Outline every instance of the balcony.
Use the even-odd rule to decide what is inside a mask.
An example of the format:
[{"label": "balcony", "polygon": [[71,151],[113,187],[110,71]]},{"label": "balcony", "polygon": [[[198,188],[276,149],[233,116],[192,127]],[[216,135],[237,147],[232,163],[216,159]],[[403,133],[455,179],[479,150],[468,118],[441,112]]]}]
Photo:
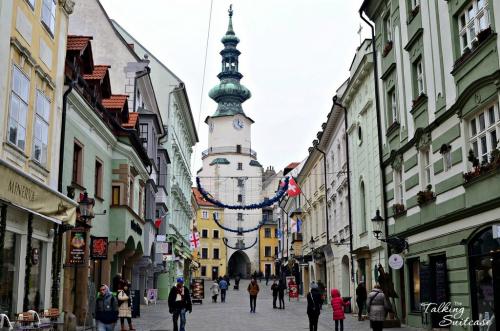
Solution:
[{"label": "balcony", "polygon": [[224,154],[232,153],[237,154],[248,155],[254,159],[258,158],[257,157],[257,153],[253,150],[249,148],[245,148],[237,146],[227,146],[225,147],[212,147],[202,152],[202,159],[204,159],[209,156],[211,155]]}]

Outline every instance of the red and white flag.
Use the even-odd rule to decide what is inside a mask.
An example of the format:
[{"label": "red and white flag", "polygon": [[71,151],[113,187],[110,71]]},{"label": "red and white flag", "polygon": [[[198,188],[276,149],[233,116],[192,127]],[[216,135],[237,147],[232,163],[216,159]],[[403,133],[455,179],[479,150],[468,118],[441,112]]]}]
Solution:
[{"label": "red and white flag", "polygon": [[301,191],[294,178],[292,177],[291,177],[288,184],[288,189],[287,193],[289,197],[294,197],[300,195]]},{"label": "red and white flag", "polygon": [[195,232],[193,231],[190,237],[190,245],[191,249],[195,249],[199,247],[199,240],[200,240],[198,232]]}]

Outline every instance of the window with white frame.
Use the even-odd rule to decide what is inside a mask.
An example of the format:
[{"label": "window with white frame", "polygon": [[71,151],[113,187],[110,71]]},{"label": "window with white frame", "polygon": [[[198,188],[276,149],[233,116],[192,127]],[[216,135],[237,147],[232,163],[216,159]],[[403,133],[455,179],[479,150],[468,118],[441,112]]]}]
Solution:
[{"label": "window with white frame", "polygon": [[37,90],[36,103],[36,114],[33,135],[33,159],[39,163],[45,165],[47,161],[48,134],[50,111],[50,101],[44,94]]},{"label": "window with white frame", "polygon": [[26,137],[26,121],[28,110],[30,83],[29,78],[20,70],[14,65],[12,75],[12,86],[9,118],[8,141],[23,150],[25,149]]},{"label": "window with white frame", "polygon": [[42,4],[41,17],[42,21],[51,34],[54,35],[55,29],[56,4],[56,0],[42,0]]},{"label": "window with white frame", "polygon": [[472,0],[469,4],[459,16],[458,19],[460,42],[462,54],[467,47],[471,48],[473,42],[476,38],[479,32],[486,29],[490,26],[490,21],[489,17],[488,4],[488,0]]},{"label": "window with white frame", "polygon": [[399,122],[399,116],[397,106],[397,102],[395,89],[394,88],[389,91],[387,96],[388,98],[389,126],[393,124],[394,123]]},{"label": "window with white frame", "polygon": [[392,28],[391,24],[390,15],[388,14],[384,19],[384,24],[385,42],[387,43],[392,41]]},{"label": "window with white frame", "polygon": [[139,127],[140,131],[139,134],[143,147],[147,152],[148,148],[148,124],[144,123],[141,123]]},{"label": "window with white frame", "polygon": [[214,219],[219,220],[219,212],[216,211],[213,213]]},{"label": "window with white frame", "polygon": [[33,10],[35,6],[35,0],[27,0],[28,3]]},{"label": "window with white frame", "polygon": [[498,104],[498,100],[494,103],[487,107],[473,117],[470,121],[470,137],[469,142],[474,154],[482,164],[488,162],[491,151],[497,148],[499,143],[498,138],[500,135],[500,116]]},{"label": "window with white frame", "polygon": [[412,10],[419,6],[420,4],[420,0],[410,0],[411,4],[411,8]]},{"label": "window with white frame", "polygon": [[442,152],[444,166],[444,170],[445,172],[450,170],[452,167],[451,149],[451,148]]},{"label": "window with white frame", "polygon": [[395,203],[402,204],[403,202],[403,181],[402,170],[394,170],[394,174],[395,196]]},{"label": "window with white frame", "polygon": [[421,156],[421,180],[422,188],[426,188],[431,182],[431,170],[432,166],[430,160],[430,151],[429,149],[425,149],[420,152]]},{"label": "window with white frame", "polygon": [[418,59],[414,64],[415,76],[417,91],[417,97],[425,93],[424,76],[424,71],[423,66],[422,59]]},{"label": "window with white frame", "polygon": [[202,212],[202,218],[204,219],[208,219],[208,211],[204,210]]}]

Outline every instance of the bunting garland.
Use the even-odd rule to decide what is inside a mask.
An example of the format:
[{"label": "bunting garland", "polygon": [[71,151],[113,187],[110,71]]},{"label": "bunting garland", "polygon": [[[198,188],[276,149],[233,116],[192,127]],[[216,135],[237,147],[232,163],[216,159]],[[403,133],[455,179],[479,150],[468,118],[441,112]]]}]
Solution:
[{"label": "bunting garland", "polygon": [[224,226],[218,221],[216,217],[214,217],[214,222],[221,228],[226,231],[232,232],[235,233],[245,233],[252,232],[257,230],[264,224],[263,222],[259,222],[259,223],[256,227],[244,230],[235,230]]},{"label": "bunting garland", "polygon": [[258,240],[256,236],[254,243],[251,245],[250,246],[241,248],[242,247],[234,247],[229,245],[228,242],[227,238],[223,237],[225,238],[222,238],[223,244],[227,247],[231,249],[233,249],[239,251],[246,250],[251,248],[256,245],[256,244]]},{"label": "bunting garland", "polygon": [[276,193],[274,197],[265,200],[261,202],[248,205],[228,205],[214,198],[201,186],[201,182],[199,176],[196,179],[198,189],[205,200],[221,208],[238,210],[239,209],[247,210],[252,209],[260,209],[271,206],[282,198],[288,190],[289,181],[289,177],[285,177],[283,184]]}]

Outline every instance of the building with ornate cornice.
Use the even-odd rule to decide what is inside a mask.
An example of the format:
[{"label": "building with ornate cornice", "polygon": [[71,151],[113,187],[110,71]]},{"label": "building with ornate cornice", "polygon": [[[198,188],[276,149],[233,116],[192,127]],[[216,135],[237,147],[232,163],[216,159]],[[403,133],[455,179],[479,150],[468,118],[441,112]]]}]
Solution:
[{"label": "building with ornate cornice", "polygon": [[[240,40],[235,34],[232,24],[232,10],[229,9],[229,25],[226,33],[221,40],[225,47],[220,53],[222,57],[222,71],[217,75],[221,82],[210,91],[209,95],[218,105],[214,114],[207,117],[205,123],[209,126],[208,149],[202,153],[203,167],[197,172],[203,187],[219,200],[228,205],[246,205],[260,202],[262,198],[262,182],[263,168],[257,160],[256,152],[251,149],[251,127],[254,121],[245,114],[241,104],[252,96],[250,91],[239,82],[243,76],[238,70],[240,52],[236,47]],[[258,239],[258,232],[241,232],[247,229],[256,227],[262,220],[262,210],[256,209],[246,210],[224,209],[224,226],[239,231],[229,233],[225,231],[228,241],[228,245],[234,248],[228,248],[228,271],[229,275],[241,274],[245,277],[255,271],[259,271],[258,254],[258,244],[246,250]]]}]

